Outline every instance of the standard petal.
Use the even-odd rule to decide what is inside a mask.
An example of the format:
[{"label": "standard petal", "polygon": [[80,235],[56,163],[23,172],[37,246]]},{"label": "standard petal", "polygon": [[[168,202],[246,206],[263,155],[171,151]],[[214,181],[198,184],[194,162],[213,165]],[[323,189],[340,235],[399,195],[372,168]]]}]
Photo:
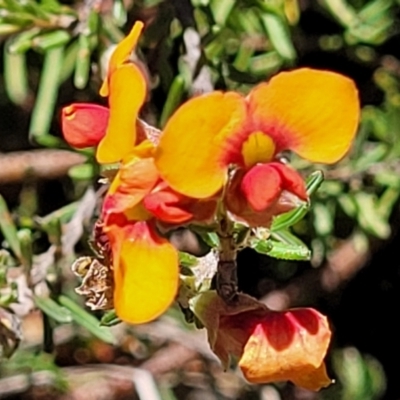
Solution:
[{"label": "standard petal", "polygon": [[112,246],[114,265],[114,282],[115,286],[114,297],[114,303],[117,315],[124,321],[135,324],[143,323],[153,320],[166,311],[173,301],[177,292],[179,276],[178,272],[178,253],[166,239],[159,237],[148,223],[143,221],[122,227],[111,227],[108,232]]},{"label": "standard petal", "polygon": [[252,90],[248,97],[250,117],[255,130],[261,130],[274,139],[278,151],[289,149],[312,162],[333,163],[341,159],[349,149],[357,129],[359,118],[360,108],[357,90],[352,80],[337,73],[304,68],[288,72],[284,72],[279,74],[267,83],[260,84]]},{"label": "standard petal", "polygon": [[72,146],[78,148],[92,147],[98,145],[105,135],[109,118],[109,109],[99,105],[87,103],[74,103],[62,109],[62,130],[65,140]]},{"label": "standard petal", "polygon": [[289,380],[308,389],[316,390],[329,385],[331,381],[326,374],[323,363],[330,341],[331,333],[326,317],[311,309],[299,309],[283,312],[271,312],[266,314],[255,326],[244,348],[239,365],[246,379],[253,383],[265,383]]},{"label": "standard petal", "polygon": [[163,179],[175,190],[190,197],[205,198],[214,195],[225,183],[228,165],[227,154],[233,151],[240,154],[240,147],[235,143],[236,137],[240,133],[246,114],[244,99],[238,94],[231,92],[226,93],[218,92],[213,92],[192,99],[181,106],[168,122],[161,136],[160,141],[155,157],[157,166]]},{"label": "standard petal", "polygon": [[125,64],[117,69],[112,75],[110,79],[110,94],[109,98],[110,116],[106,135],[99,145],[96,156],[99,163],[111,163],[118,162],[131,152],[135,145],[137,136],[136,133],[137,128],[136,124],[139,111],[143,104],[146,96],[146,83],[142,74],[138,67],[133,64]]},{"label": "standard petal", "polygon": [[105,97],[109,95],[109,78],[116,69],[124,63],[128,61],[132,52],[135,48],[141,33],[144,26],[143,22],[139,21],[136,21],[130,32],[117,46],[111,56],[108,67],[107,77],[104,81],[102,86],[100,90],[100,95]]}]

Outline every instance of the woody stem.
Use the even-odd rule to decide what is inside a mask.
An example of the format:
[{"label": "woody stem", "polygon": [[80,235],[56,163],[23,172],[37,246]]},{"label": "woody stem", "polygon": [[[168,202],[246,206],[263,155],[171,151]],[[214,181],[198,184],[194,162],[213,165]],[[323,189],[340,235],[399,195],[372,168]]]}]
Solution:
[{"label": "woody stem", "polygon": [[218,233],[220,241],[219,256],[216,279],[216,289],[218,294],[226,303],[230,303],[235,300],[238,291],[237,270],[236,258],[237,252],[233,234],[233,223],[229,218],[224,207],[221,207],[219,211],[219,229]]}]

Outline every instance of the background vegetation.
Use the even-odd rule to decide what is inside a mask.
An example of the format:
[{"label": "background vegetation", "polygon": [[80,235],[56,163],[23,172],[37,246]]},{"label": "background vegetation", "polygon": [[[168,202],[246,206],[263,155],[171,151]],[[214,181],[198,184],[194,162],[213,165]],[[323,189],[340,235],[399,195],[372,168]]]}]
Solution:
[{"label": "background vegetation", "polygon": [[[400,356],[400,326],[397,322],[400,306],[400,267],[398,259],[400,208],[400,0],[140,0],[95,0],[73,1],[41,0],[0,0],[0,225],[1,229],[0,272],[0,397],[12,399],[124,399],[340,399],[349,400],[396,399],[400,397],[397,361]],[[313,196],[311,210],[292,230],[313,250],[310,262],[278,261],[248,250],[239,255],[239,282],[241,290],[264,299],[269,306],[279,309],[304,305],[313,306],[328,315],[335,330],[328,366],[337,384],[315,395],[287,384],[248,386],[235,371],[224,373],[209,351],[203,332],[191,329],[175,308],[155,323],[136,327],[120,324],[111,328],[98,326],[101,316],[88,313],[73,290],[79,283],[69,268],[78,255],[91,254],[87,242],[99,200],[96,165],[90,152],[73,153],[62,140],[59,117],[61,107],[75,101],[104,103],[98,94],[107,53],[138,18],[147,25],[139,47],[139,61],[152,89],[141,117],[160,128],[184,99],[215,88],[245,91],[281,70],[302,66],[333,70],[349,76],[358,84],[363,110],[358,137],[349,156],[336,166],[324,169],[325,181]],[[321,168],[293,158],[292,162],[306,174]],[[113,325],[112,315],[108,315],[102,324]]]}]

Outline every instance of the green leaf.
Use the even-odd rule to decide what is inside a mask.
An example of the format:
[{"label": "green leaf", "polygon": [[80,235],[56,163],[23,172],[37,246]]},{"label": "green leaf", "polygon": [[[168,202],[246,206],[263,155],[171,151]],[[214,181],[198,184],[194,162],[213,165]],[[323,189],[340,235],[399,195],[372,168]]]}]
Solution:
[{"label": "green leaf", "polygon": [[73,301],[64,295],[60,295],[58,299],[60,304],[70,311],[73,320],[80,325],[85,328],[91,333],[98,338],[102,340],[107,343],[113,344],[117,343],[116,342],[115,338],[109,329],[100,325],[100,321],[96,317],[89,313],[78,305]]},{"label": "green leaf", "polygon": [[8,244],[14,253],[19,259],[21,255],[20,250],[20,245],[17,233],[17,230],[10,214],[6,203],[3,197],[0,194],[0,228]]},{"label": "green leaf", "polygon": [[242,42],[236,55],[233,65],[237,70],[242,71],[246,71],[249,65],[250,60],[255,50],[253,46],[252,46],[247,42]]},{"label": "green leaf", "polygon": [[261,20],[268,34],[268,36],[274,48],[279,54],[283,58],[286,60],[292,61],[296,59],[296,52],[292,43],[291,38],[288,27],[284,20],[279,16],[275,14],[265,13],[261,16]]},{"label": "green leaf", "polygon": [[326,236],[332,233],[333,229],[334,210],[329,209],[329,204],[316,203],[312,206],[314,217],[314,225],[317,235],[322,236]]},{"label": "green leaf", "polygon": [[25,269],[27,276],[29,277],[33,262],[32,236],[32,232],[28,229],[20,229],[17,233],[20,245],[21,257],[21,262]]},{"label": "green leaf", "polygon": [[[275,217],[272,224],[270,228],[271,232],[277,232],[283,229],[287,229],[288,227],[292,226],[301,220],[308,213],[310,206],[308,203],[307,203],[297,208],[296,209]],[[323,181],[324,177],[322,171],[314,171],[308,178],[306,183],[307,193],[309,197],[319,188]]]},{"label": "green leaf", "polygon": [[80,41],[76,40],[71,42],[65,50],[64,54],[64,58],[61,69],[59,75],[59,80],[60,84],[66,81],[72,74],[74,72],[79,49],[79,42]]},{"label": "green leaf", "polygon": [[271,232],[271,239],[272,239],[284,244],[300,246],[305,246],[303,242],[296,236],[289,231],[284,229],[277,232]]},{"label": "green leaf", "polygon": [[61,306],[51,298],[47,297],[34,296],[34,301],[37,307],[47,315],[51,318],[60,323],[70,323],[73,319],[70,311],[65,308]]},{"label": "green leaf", "polygon": [[357,211],[357,206],[353,196],[349,194],[345,193],[338,197],[338,202],[342,209],[349,217],[354,218],[356,217]]},{"label": "green leaf", "polygon": [[324,176],[322,171],[318,170],[312,173],[307,179],[306,184],[307,195],[310,196],[316,192],[324,180]]},{"label": "green leaf", "polygon": [[224,26],[236,2],[236,0],[211,0],[210,3],[210,8],[212,12],[215,22],[220,26]]},{"label": "green leaf", "polygon": [[34,38],[32,41],[33,48],[34,47],[44,51],[47,51],[53,48],[58,48],[62,47],[69,42],[71,37],[69,33],[65,30],[58,30],[52,32],[39,35]]},{"label": "green leaf", "polygon": [[118,26],[124,26],[127,20],[127,13],[124,6],[123,2],[120,0],[114,0],[113,4],[112,13],[115,20]]},{"label": "green leaf", "polygon": [[310,260],[311,256],[311,252],[305,245],[301,245],[281,243],[273,240],[260,240],[258,241],[253,241],[251,245],[252,248],[261,254],[265,254],[271,257],[284,260],[293,260],[306,261]]},{"label": "green leaf", "polygon": [[360,23],[354,8],[349,5],[345,0],[322,0],[322,2],[328,9],[337,20],[344,26],[349,27]]},{"label": "green leaf", "polygon": [[39,225],[43,227],[45,229],[47,229],[47,225],[51,224],[53,220],[59,220],[61,224],[64,224],[68,222],[72,217],[78,208],[78,207],[80,203],[78,202],[73,202],[49,214],[42,218],[38,218]]},{"label": "green leaf", "polygon": [[254,249],[258,252],[262,254],[267,254],[267,256],[272,249],[273,245],[270,240],[267,240],[255,238],[250,240],[250,247]]},{"label": "green leaf", "polygon": [[104,314],[100,321],[100,325],[102,326],[106,326],[108,327],[116,325],[122,322],[118,317],[116,314],[115,310],[110,310]]},{"label": "green leaf", "polygon": [[72,179],[79,181],[83,180],[85,181],[90,180],[94,177],[95,169],[93,165],[91,164],[86,163],[86,164],[75,165],[68,170],[68,176]]},{"label": "green leaf", "polygon": [[388,220],[393,210],[393,208],[397,203],[400,194],[398,189],[397,187],[393,188],[388,187],[380,197],[377,203],[377,213],[383,218],[387,220]]},{"label": "green leaf", "polygon": [[271,51],[266,53],[252,57],[250,60],[250,64],[249,68],[250,72],[256,75],[262,75],[267,76],[279,70],[283,63],[283,59],[278,53],[277,51]]},{"label": "green leaf", "polygon": [[220,243],[217,233],[213,232],[208,232],[203,230],[199,227],[196,226],[192,229],[202,238],[204,242],[212,248],[218,248]]},{"label": "green leaf", "polygon": [[4,81],[6,92],[11,101],[17,105],[21,105],[25,104],[29,96],[29,91],[27,67],[25,54],[12,54],[9,50],[7,43],[4,47]]},{"label": "green leaf", "polygon": [[175,77],[172,83],[166,100],[164,105],[160,119],[160,127],[164,127],[168,119],[179,105],[181,103],[185,90],[185,82],[184,78],[180,75]]},{"label": "green leaf", "polygon": [[354,200],[356,204],[357,208],[357,218],[358,222],[363,229],[372,234],[382,239],[388,238],[391,232],[390,226],[388,222],[382,216],[378,214],[378,209],[377,200],[375,196],[369,193],[359,192],[354,195]]},{"label": "green leaf", "polygon": [[364,152],[360,156],[355,163],[354,170],[355,173],[364,171],[369,168],[374,164],[378,162],[383,160],[389,153],[391,149],[387,144],[383,143],[379,143],[375,145],[368,146],[368,148],[364,148]]},{"label": "green leaf", "polygon": [[40,33],[40,29],[37,27],[33,27],[35,28],[30,29],[12,37],[9,42],[8,51],[13,54],[20,53],[24,53],[32,47],[32,39]]},{"label": "green leaf", "polygon": [[81,89],[85,88],[88,82],[90,74],[90,66],[91,52],[90,37],[81,33],[78,40],[78,49],[75,66],[74,80],[74,84],[76,88]]},{"label": "green leaf", "polygon": [[34,109],[33,109],[30,127],[29,126],[30,137],[40,144],[52,147],[56,147],[60,144],[61,140],[49,134],[49,130],[59,89],[60,78],[60,74],[63,62],[64,47],[57,47],[48,50],[45,55],[44,63],[41,75],[37,97]]},{"label": "green leaf", "polygon": [[179,264],[185,267],[189,267],[197,265],[198,261],[196,257],[192,255],[185,252],[179,252]]}]

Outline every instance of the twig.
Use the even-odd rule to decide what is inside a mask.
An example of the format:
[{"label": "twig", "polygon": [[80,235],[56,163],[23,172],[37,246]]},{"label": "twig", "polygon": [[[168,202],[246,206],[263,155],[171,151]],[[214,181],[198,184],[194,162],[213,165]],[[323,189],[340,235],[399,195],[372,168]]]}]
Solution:
[{"label": "twig", "polygon": [[39,149],[41,150],[34,150],[5,153],[0,153],[0,184],[19,183],[27,177],[43,179],[54,179],[65,175],[71,167],[83,163],[86,158],[84,155],[65,150]]}]

